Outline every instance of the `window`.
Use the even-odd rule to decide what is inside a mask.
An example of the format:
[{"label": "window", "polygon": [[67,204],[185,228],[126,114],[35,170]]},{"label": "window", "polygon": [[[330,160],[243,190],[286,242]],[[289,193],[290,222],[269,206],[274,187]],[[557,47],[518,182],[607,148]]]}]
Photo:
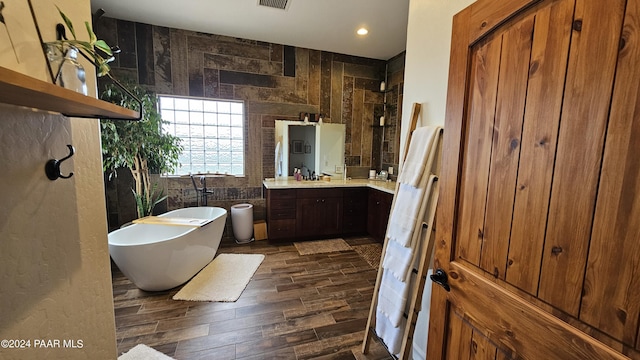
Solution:
[{"label": "window", "polygon": [[180,165],[172,175],[186,175],[190,173],[215,173],[235,175],[244,175],[244,105],[242,101],[215,100],[159,95],[158,99],[161,117],[169,123],[163,125],[163,131],[182,139],[181,143],[184,149],[179,159]]}]

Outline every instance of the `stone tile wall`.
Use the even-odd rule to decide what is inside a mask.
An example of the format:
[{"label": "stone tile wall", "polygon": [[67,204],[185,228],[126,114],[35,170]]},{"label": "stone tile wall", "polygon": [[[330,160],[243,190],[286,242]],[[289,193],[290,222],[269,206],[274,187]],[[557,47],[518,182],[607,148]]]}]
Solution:
[{"label": "stone tile wall", "polygon": [[[381,169],[387,170],[391,165],[394,169],[394,175],[396,175],[399,167],[399,153],[402,148],[400,142],[402,111],[401,106],[403,99],[404,70],[405,60],[405,53],[403,52],[388,61],[387,74],[387,86],[391,91],[387,92],[385,121],[389,126],[384,128],[384,141],[382,142],[382,162]],[[410,109],[407,113],[407,121],[409,121],[410,113]]]},{"label": "stone tile wall", "polygon": [[[401,104],[404,63],[404,52],[388,61],[377,60],[283,45],[150,25],[109,18],[102,18],[96,24],[96,34],[111,44],[118,44],[122,51],[112,64],[114,76],[119,79],[128,78],[159,94],[241,100],[245,101],[246,121],[246,168],[244,177],[215,176],[207,178],[207,186],[214,189],[214,194],[209,197],[209,205],[226,207],[242,202],[254,204],[254,219],[265,219],[266,213],[262,190],[262,179],[274,176],[275,119],[297,120],[302,112],[322,114],[325,122],[346,124],[346,157],[349,175],[356,177],[367,177],[369,168],[378,170],[398,164],[399,115],[393,105]],[[196,195],[189,176],[163,180],[169,196],[166,210],[196,205]],[[383,94],[379,91],[380,81],[384,79],[387,66],[387,86],[395,91],[387,93],[387,123],[394,125],[385,128],[384,144],[379,129],[373,128],[374,114],[383,111]]]}]

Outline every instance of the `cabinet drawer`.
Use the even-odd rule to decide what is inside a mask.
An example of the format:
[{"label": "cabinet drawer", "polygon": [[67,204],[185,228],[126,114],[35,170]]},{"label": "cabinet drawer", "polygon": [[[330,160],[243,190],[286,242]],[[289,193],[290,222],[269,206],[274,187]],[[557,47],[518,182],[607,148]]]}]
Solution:
[{"label": "cabinet drawer", "polygon": [[368,196],[368,188],[345,188],[344,191],[344,202],[345,206],[351,204],[360,204],[364,203],[366,204]]},{"label": "cabinet drawer", "polygon": [[284,220],[273,220],[269,221],[268,225],[269,239],[293,238],[295,236],[295,232],[296,226],[295,219],[286,219]]},{"label": "cabinet drawer", "polygon": [[343,217],[344,219],[345,224],[355,222],[364,222],[366,225],[367,217],[367,213],[359,212],[354,214],[350,214],[344,213]]},{"label": "cabinet drawer", "polygon": [[269,211],[269,219],[277,220],[280,219],[295,219],[296,217],[296,212],[295,203],[293,206],[278,208],[271,208]]},{"label": "cabinet drawer", "polygon": [[277,199],[295,199],[296,197],[296,190],[294,189],[270,189],[269,191],[268,189],[269,195],[273,200]]},{"label": "cabinet drawer", "polygon": [[368,193],[367,188],[348,188],[344,190],[343,204],[344,212],[345,216],[351,214],[355,214],[361,212],[366,214],[368,201]]},{"label": "cabinet drawer", "polygon": [[366,218],[367,216],[367,210],[366,203],[365,203],[361,205],[345,205],[343,209],[343,214],[346,218],[348,216],[357,217],[362,217]]},{"label": "cabinet drawer", "polygon": [[339,188],[329,188],[325,189],[297,189],[297,198],[334,198],[343,196],[343,189]]},{"label": "cabinet drawer", "polygon": [[344,200],[343,198],[343,206],[345,213],[354,213],[361,212],[366,214],[367,210],[368,203],[367,198],[361,199],[357,199],[357,201],[354,199],[349,199],[349,200],[345,198]]},{"label": "cabinet drawer", "polygon": [[354,234],[365,233],[367,228],[367,218],[366,213],[362,213],[357,215],[345,215],[343,219],[343,234]]},{"label": "cabinet drawer", "polygon": [[269,200],[269,208],[272,210],[283,210],[294,209],[295,211],[296,205],[296,200],[294,199],[290,199],[274,198]]},{"label": "cabinet drawer", "polygon": [[267,193],[267,216],[268,220],[295,219],[296,215],[296,193],[295,189],[278,189],[276,190],[269,190]]}]

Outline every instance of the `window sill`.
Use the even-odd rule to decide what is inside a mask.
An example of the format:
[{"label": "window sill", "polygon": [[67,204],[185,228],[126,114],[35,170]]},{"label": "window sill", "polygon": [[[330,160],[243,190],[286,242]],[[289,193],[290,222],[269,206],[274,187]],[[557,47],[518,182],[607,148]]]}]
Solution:
[{"label": "window sill", "polygon": [[[204,176],[207,178],[225,178],[229,177],[238,178],[244,178],[247,176],[245,175],[238,175],[207,173],[203,174],[199,173],[197,174],[191,174],[194,176]],[[166,178],[179,179],[183,178],[185,179],[189,179],[191,175],[176,175],[166,174],[162,174],[159,176]]]}]

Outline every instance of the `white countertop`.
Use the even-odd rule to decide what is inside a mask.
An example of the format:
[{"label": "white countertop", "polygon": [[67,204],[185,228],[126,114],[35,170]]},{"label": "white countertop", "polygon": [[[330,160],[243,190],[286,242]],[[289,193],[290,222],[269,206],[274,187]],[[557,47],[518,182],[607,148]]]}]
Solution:
[{"label": "white countertop", "polygon": [[318,188],[341,187],[367,187],[372,188],[392,194],[395,194],[396,182],[392,181],[387,181],[363,179],[339,180],[334,179],[329,181],[317,180],[319,181],[297,181],[292,177],[289,178],[265,179],[262,184],[268,189],[308,188]]}]

